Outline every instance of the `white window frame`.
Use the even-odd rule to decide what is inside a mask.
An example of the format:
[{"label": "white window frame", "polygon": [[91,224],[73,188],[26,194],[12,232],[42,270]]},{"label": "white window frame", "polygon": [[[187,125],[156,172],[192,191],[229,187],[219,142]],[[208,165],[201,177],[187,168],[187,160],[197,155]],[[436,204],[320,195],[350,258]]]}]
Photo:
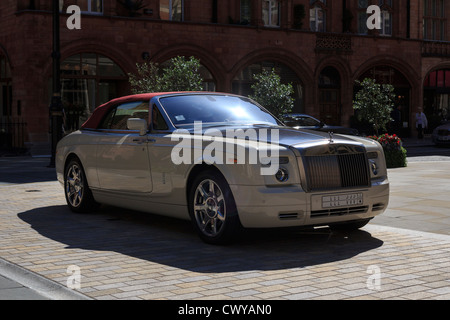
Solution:
[{"label": "white window frame", "polygon": [[[381,11],[381,29],[379,32],[380,35],[387,36],[392,36],[392,15],[389,11],[385,10]],[[386,25],[386,21],[390,22],[389,23],[389,33]]]},{"label": "white window frame", "polygon": [[102,0],[98,0],[101,1],[101,5],[102,11],[100,12],[96,11],[92,11],[92,2],[97,0],[87,0],[87,3],[88,7],[86,11],[81,10],[83,11],[80,12],[84,14],[97,15],[103,15],[104,7],[104,1]]},{"label": "white window frame", "polygon": [[[174,21],[173,18],[173,0],[169,0],[169,20],[167,21]],[[184,12],[185,10],[184,5],[184,0],[181,0],[181,20],[175,20],[178,21],[184,21]]]},{"label": "white window frame", "polygon": [[[264,22],[264,15],[262,11],[263,17],[264,26],[267,27],[279,28],[281,25],[281,2],[278,0],[265,0],[263,1],[268,3],[268,22],[267,24],[265,20]],[[277,3],[278,7],[278,11],[277,20],[275,24],[274,23],[272,20],[272,4],[273,2]]]},{"label": "white window frame", "polygon": [[[314,6],[315,7],[310,8],[310,24],[311,31],[318,32],[325,32],[326,30],[326,13],[324,9],[318,5]],[[319,11],[323,12],[322,13],[322,20],[319,19]],[[319,30],[319,26],[321,22],[322,26],[323,30]],[[312,22],[314,22],[314,27],[312,27]],[[312,12],[314,12],[314,17],[311,13]]]}]

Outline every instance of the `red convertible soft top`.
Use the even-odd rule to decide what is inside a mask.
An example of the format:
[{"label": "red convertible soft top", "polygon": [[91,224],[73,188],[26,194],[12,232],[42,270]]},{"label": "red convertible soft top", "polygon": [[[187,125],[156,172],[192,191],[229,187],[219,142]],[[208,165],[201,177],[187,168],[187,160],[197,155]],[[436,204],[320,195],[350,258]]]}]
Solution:
[{"label": "red convertible soft top", "polygon": [[101,121],[106,113],[110,108],[123,103],[138,101],[149,101],[156,96],[174,93],[175,92],[168,92],[164,93],[150,93],[131,95],[117,98],[106,103],[96,108],[93,113],[85,123],[80,127],[83,129],[97,129]]}]

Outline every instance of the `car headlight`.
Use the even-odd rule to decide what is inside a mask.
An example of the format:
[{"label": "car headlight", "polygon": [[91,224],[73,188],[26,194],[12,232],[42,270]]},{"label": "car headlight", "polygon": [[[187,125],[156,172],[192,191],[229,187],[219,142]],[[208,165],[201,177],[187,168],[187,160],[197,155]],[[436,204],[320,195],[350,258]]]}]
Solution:
[{"label": "car headlight", "polygon": [[280,182],[286,182],[289,178],[289,174],[287,169],[283,168],[279,168],[276,174],[275,173],[275,178]]},{"label": "car headlight", "polygon": [[378,173],[378,166],[375,160],[371,159],[370,158],[369,162],[372,173],[376,176]]}]

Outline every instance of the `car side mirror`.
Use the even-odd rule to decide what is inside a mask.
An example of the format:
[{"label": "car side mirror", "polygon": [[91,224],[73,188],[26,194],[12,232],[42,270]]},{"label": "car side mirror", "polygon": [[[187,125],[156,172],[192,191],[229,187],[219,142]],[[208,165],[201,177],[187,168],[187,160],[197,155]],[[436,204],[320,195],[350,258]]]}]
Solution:
[{"label": "car side mirror", "polygon": [[319,127],[322,128],[325,126],[325,123],[321,121],[320,120]]},{"label": "car side mirror", "polygon": [[127,121],[127,126],[129,130],[135,130],[139,131],[140,136],[144,136],[147,132],[147,128],[148,128],[147,122],[145,119],[137,118],[129,118]]}]

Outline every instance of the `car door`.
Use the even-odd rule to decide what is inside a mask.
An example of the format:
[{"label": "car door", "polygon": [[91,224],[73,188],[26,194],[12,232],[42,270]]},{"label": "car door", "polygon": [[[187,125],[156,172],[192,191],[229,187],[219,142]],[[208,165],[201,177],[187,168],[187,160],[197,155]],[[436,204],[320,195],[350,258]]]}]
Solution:
[{"label": "car door", "polygon": [[99,139],[96,155],[96,164],[99,183],[101,189],[128,193],[143,194],[152,192],[152,183],[149,159],[148,154],[148,145],[147,136],[140,136],[139,132],[127,129],[127,120],[130,118],[141,118],[148,121],[148,116],[149,106],[148,102],[139,101],[137,102],[130,102],[121,104],[111,109],[102,122],[100,126],[101,135]]}]

